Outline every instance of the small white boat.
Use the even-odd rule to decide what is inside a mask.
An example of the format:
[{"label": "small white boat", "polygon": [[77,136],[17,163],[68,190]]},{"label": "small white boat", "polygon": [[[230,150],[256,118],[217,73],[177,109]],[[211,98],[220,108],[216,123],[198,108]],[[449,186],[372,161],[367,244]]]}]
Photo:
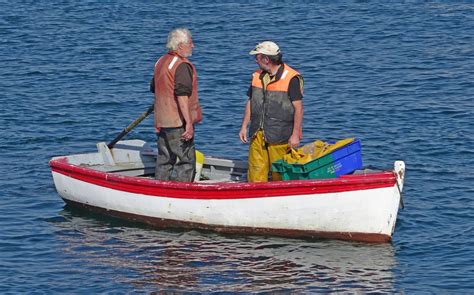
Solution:
[{"label": "small white boat", "polygon": [[161,228],[171,227],[212,230],[227,233],[241,233],[298,237],[328,238],[381,243],[390,241],[395,228],[398,211],[401,201],[405,170],[404,161],[395,161],[393,170],[387,171],[359,170],[352,174],[330,179],[291,180],[262,183],[249,183],[245,181],[247,167],[245,162],[210,157],[206,157],[198,181],[187,183],[171,181],[159,181],[152,178],[155,167],[156,150],[148,143],[140,140],[127,140],[118,142],[112,150],[104,143],[97,143],[98,152],[56,157],[49,162],[57,191],[66,203],[122,218],[146,223]]}]

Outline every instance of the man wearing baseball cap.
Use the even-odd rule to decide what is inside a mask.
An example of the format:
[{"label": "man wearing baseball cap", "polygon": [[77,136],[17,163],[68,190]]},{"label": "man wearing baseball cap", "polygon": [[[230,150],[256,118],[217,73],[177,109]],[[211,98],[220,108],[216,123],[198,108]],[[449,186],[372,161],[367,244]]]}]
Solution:
[{"label": "man wearing baseball cap", "polygon": [[[281,53],[278,45],[271,41],[265,41],[258,44],[249,54],[255,56],[255,60],[259,68],[253,74],[252,81],[247,93],[248,99],[245,108],[244,116],[239,134],[240,140],[244,143],[248,142],[247,127],[249,126],[250,143],[248,161],[248,182],[267,182],[271,164],[280,159],[286,154],[289,147],[298,147],[302,134],[303,105],[302,101],[303,93],[303,78],[301,74],[283,62]],[[276,172],[272,172],[272,180],[281,180],[280,175]]]}]

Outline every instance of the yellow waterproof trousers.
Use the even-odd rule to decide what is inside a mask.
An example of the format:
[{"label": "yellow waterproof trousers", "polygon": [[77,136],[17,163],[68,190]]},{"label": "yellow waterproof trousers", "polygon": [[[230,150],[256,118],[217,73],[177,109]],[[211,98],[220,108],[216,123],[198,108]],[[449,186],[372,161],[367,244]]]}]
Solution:
[{"label": "yellow waterproof trousers", "polygon": [[[248,162],[248,182],[268,182],[268,176],[272,163],[282,158],[288,151],[288,143],[278,144],[269,144],[264,141],[263,133],[260,129],[251,140],[249,149]],[[272,181],[281,180],[280,174],[276,172],[272,172]]]}]

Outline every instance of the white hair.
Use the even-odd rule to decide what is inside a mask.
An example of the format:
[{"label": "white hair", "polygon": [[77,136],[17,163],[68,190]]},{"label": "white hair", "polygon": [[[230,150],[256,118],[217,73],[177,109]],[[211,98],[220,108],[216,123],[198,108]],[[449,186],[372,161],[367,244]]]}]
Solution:
[{"label": "white hair", "polygon": [[190,31],[186,28],[175,28],[169,33],[166,46],[169,50],[173,51],[177,50],[179,45],[183,43],[188,43],[190,40],[192,36]]}]

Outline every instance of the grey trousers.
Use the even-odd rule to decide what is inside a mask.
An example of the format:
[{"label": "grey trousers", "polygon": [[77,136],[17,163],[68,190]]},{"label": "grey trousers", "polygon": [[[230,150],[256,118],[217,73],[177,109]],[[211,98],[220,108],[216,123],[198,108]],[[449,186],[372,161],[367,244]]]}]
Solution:
[{"label": "grey trousers", "polygon": [[184,182],[192,182],[194,177],[196,163],[194,138],[188,141],[184,141],[181,137],[185,130],[183,126],[176,128],[161,128],[160,132],[157,135],[158,152],[155,171],[155,178],[158,180],[171,180],[172,173],[174,168],[177,177],[173,180]]}]

